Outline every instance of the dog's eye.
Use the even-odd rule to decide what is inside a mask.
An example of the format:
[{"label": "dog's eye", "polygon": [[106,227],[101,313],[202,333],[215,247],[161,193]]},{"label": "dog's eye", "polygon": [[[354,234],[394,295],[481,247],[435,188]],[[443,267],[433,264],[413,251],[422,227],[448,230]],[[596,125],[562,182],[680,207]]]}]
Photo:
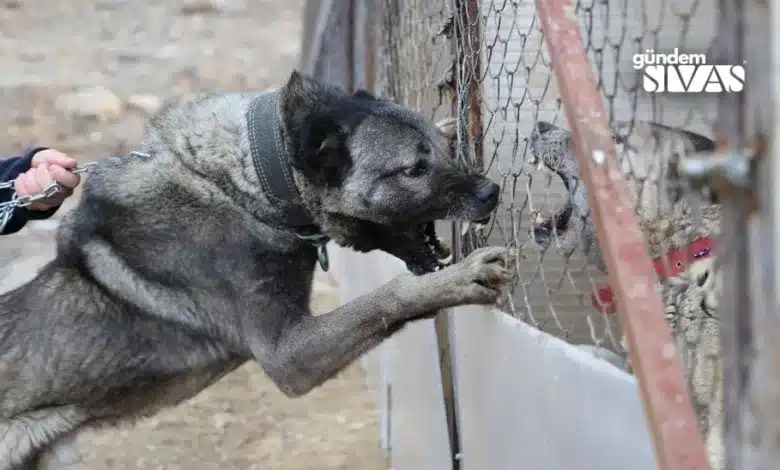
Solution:
[{"label": "dog's eye", "polygon": [[419,160],[414,166],[406,167],[403,171],[404,175],[408,177],[415,177],[419,176],[423,174],[427,171],[427,166],[425,162]]}]

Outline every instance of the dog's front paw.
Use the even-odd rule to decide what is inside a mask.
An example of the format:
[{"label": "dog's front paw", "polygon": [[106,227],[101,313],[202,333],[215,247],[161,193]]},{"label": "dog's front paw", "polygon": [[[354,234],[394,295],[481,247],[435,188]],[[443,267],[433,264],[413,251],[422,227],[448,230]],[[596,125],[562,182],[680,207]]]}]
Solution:
[{"label": "dog's front paw", "polygon": [[452,278],[452,284],[457,291],[455,296],[458,304],[491,304],[496,302],[500,296],[504,287],[513,280],[515,273],[515,264],[516,256],[514,252],[503,247],[487,247],[476,250],[459,263],[444,270],[447,275]]},{"label": "dog's front paw", "polygon": [[398,276],[391,283],[389,288],[394,298],[400,301],[398,310],[407,318],[417,318],[421,315],[427,315],[438,310],[469,304],[493,304],[500,298],[503,288],[514,278],[516,253],[512,250],[500,247],[490,247],[477,250],[461,261],[438,271],[416,276],[411,274]]}]

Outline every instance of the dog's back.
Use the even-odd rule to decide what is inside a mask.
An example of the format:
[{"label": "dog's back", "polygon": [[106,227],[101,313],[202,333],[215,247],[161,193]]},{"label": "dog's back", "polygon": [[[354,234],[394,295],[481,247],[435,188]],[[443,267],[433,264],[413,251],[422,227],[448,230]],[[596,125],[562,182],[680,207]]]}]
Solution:
[{"label": "dog's back", "polygon": [[[283,393],[298,397],[319,386],[411,321],[430,317],[430,312],[467,304],[493,304],[513,277],[515,256],[503,247],[481,248],[451,267],[445,264],[446,250],[432,231],[436,219],[461,218],[476,222],[488,219],[497,205],[501,187],[478,172],[459,166],[452,157],[454,126],[434,123],[420,114],[361,91],[350,94],[293,72],[285,85],[273,94],[233,93],[197,97],[167,106],[150,121],[143,144],[129,157],[102,160],[86,180],[81,204],[61,220],[56,257],[32,281],[0,298],[0,470],[31,468],[39,457],[85,426],[148,415],[192,396],[245,361],[253,358]],[[403,260],[411,272],[326,314],[311,316],[309,303],[315,264],[328,265],[323,239],[362,251],[383,250]]]},{"label": "dog's back", "polygon": [[[143,154],[102,160],[84,184],[85,199],[62,219],[57,236],[57,255],[30,281],[0,296],[0,469],[15,468],[36,448],[83,425],[147,416],[189,398],[248,359],[227,335],[210,330],[208,307],[219,311],[219,298],[207,302],[193,297],[197,289],[228,275],[232,258],[252,253],[252,246],[235,246],[248,238],[241,214],[208,178],[196,178],[208,161],[197,162],[177,156],[176,152],[195,138],[210,138],[205,131],[222,132],[223,140],[242,138],[230,123],[241,119],[240,96],[201,98],[163,110],[148,128]],[[223,160],[219,163],[226,177],[241,170]],[[213,126],[213,120],[220,120],[225,126]],[[181,273],[191,273],[191,279],[181,278]],[[204,230],[200,227],[220,227],[220,230]],[[180,132],[169,131],[179,125]]]}]

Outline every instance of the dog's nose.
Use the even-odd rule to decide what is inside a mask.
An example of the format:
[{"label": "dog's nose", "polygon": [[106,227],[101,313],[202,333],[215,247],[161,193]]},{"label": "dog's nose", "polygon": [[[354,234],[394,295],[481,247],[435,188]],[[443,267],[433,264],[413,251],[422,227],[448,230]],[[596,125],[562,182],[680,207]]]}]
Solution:
[{"label": "dog's nose", "polygon": [[484,183],[478,187],[476,193],[476,197],[482,202],[488,204],[496,202],[499,196],[500,190],[500,186],[493,182],[489,181]]},{"label": "dog's nose", "polygon": [[548,122],[544,121],[538,121],[536,124],[535,128],[538,133],[544,133],[549,131],[555,128],[556,127],[552,124]]}]

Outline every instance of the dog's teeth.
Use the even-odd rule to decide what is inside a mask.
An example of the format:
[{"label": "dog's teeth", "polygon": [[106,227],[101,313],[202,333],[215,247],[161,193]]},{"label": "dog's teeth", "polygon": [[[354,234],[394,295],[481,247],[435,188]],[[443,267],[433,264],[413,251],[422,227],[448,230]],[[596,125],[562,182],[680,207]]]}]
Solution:
[{"label": "dog's teeth", "polygon": [[447,265],[450,264],[453,259],[453,255],[451,254],[446,257],[441,259],[437,259],[439,260],[437,261],[443,265]]},{"label": "dog's teeth", "polygon": [[465,236],[468,232],[471,225],[471,223],[470,221],[466,221],[462,223],[461,234],[461,236]]}]

